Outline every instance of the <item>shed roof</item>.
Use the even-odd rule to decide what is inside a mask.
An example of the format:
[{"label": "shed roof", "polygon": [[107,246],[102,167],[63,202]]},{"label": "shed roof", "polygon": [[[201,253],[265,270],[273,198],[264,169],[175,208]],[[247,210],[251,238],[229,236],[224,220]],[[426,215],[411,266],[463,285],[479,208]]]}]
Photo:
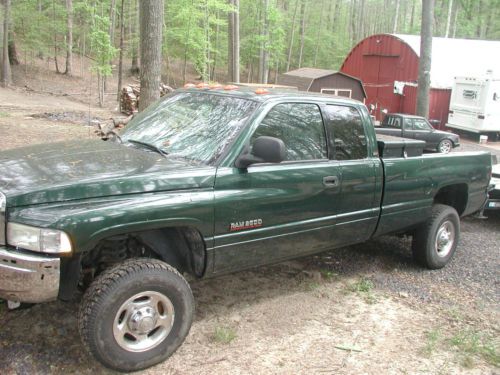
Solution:
[{"label": "shed roof", "polygon": [[[453,86],[454,77],[459,76],[475,76],[480,77],[486,75],[488,70],[493,71],[493,76],[500,77],[500,41],[494,41],[445,38],[437,37],[433,37],[432,44],[431,69],[431,86],[437,88],[449,88]],[[416,55],[420,57],[420,35],[414,35],[392,34],[394,37],[398,38],[410,46]]]},{"label": "shed roof", "polygon": [[326,76],[336,73],[338,71],[324,69],[312,68],[307,67],[305,68],[301,68],[284,73],[284,74],[296,76],[305,78],[314,79],[320,78]]}]

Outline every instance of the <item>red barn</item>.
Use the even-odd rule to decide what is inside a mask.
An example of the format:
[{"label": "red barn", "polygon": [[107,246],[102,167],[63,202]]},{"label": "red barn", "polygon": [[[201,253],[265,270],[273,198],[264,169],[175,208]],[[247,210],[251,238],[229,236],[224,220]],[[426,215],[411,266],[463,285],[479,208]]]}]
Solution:
[{"label": "red barn", "polygon": [[[416,108],[416,89],[418,77],[418,69],[420,49],[420,36],[412,35],[378,34],[366,38],[359,42],[350,52],[342,64],[341,71],[347,74],[361,79],[367,94],[366,104],[377,120],[381,120],[385,111],[415,114]],[[498,63],[500,59],[500,42],[490,41],[441,38],[434,37],[433,41],[429,119],[439,120],[441,129],[447,124],[451,89],[455,76],[482,76],[489,70],[498,69]]]}]

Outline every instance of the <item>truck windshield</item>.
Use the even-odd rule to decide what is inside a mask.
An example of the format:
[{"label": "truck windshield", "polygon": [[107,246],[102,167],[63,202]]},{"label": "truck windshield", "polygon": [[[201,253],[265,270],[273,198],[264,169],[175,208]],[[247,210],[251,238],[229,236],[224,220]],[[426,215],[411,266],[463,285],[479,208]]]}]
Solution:
[{"label": "truck windshield", "polygon": [[180,92],[161,99],[133,118],[129,123],[121,135],[123,143],[148,144],[170,156],[181,157],[209,164],[215,161],[229,143],[233,141],[235,137],[257,105],[255,101],[221,95],[205,93]]}]

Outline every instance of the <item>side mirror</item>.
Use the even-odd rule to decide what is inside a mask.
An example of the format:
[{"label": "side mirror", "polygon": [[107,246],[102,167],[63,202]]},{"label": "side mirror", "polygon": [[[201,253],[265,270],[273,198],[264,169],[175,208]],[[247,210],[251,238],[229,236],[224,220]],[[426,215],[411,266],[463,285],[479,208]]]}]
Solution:
[{"label": "side mirror", "polygon": [[251,151],[246,150],[236,159],[235,166],[238,168],[247,168],[249,165],[257,163],[279,163],[285,159],[286,149],[284,142],[280,139],[274,137],[262,136],[256,139],[251,147]]}]

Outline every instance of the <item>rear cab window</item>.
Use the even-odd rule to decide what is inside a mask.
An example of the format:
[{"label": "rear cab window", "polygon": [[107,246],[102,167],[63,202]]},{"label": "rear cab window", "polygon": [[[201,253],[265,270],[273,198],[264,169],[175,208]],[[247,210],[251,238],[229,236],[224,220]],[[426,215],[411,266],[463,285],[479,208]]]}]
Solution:
[{"label": "rear cab window", "polygon": [[359,111],[353,107],[342,105],[327,104],[325,108],[327,120],[327,126],[332,152],[332,159],[337,160],[355,160],[364,159],[368,157],[367,141],[363,124],[363,120]]},{"label": "rear cab window", "polygon": [[383,121],[382,125],[389,127],[401,129],[401,118],[396,116],[386,116]]}]

